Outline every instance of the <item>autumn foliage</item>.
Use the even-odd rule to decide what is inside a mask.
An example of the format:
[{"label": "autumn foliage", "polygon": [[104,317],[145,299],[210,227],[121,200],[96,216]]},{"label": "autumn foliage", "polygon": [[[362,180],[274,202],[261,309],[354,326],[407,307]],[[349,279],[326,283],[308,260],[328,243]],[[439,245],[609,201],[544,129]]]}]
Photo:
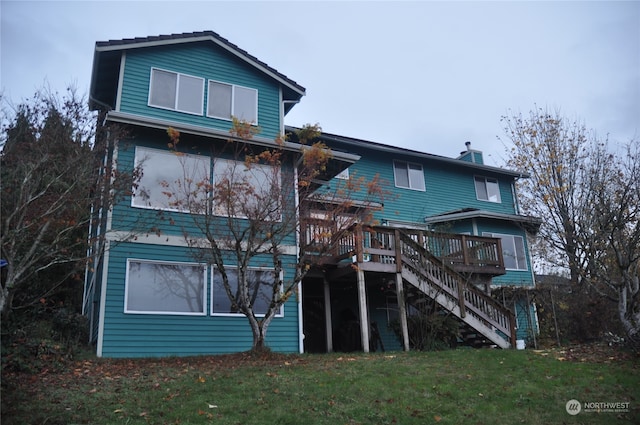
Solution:
[{"label": "autumn foliage", "polygon": [[[371,209],[362,206],[380,205],[384,192],[383,186],[378,178],[369,181],[354,177],[329,187],[324,180],[335,175],[328,172],[334,153],[320,140],[321,130],[317,125],[309,125],[297,130],[294,143],[281,135],[271,143],[253,142],[260,129],[248,123],[234,120],[229,139],[223,144],[210,146],[214,167],[213,176],[203,176],[200,181],[165,182],[165,194],[173,206],[190,212],[191,224],[196,231],[182,230],[194,257],[213,266],[220,277],[232,308],[246,316],[253,332],[253,349],[264,349],[268,326],[287,300],[297,293],[298,285],[311,268],[321,263],[335,250],[340,239],[357,223],[365,223],[371,220]],[[171,128],[167,132],[170,148],[179,156],[188,151],[179,131]],[[273,270],[271,284],[256,285],[251,269],[257,267]],[[257,300],[262,300],[263,311],[256,311]],[[185,169],[184,176],[192,176],[192,172]],[[357,207],[353,199],[359,199]]]}]

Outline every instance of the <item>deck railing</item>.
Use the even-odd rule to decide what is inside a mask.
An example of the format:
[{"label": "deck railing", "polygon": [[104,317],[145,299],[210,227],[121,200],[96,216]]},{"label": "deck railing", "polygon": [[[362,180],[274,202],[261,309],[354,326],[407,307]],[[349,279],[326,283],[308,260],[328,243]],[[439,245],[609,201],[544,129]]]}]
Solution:
[{"label": "deck railing", "polygon": [[426,283],[436,292],[444,295],[449,301],[458,305],[461,318],[469,314],[487,327],[497,330],[509,341],[511,345],[515,347],[515,319],[511,311],[473,285],[467,283],[465,278],[446,265],[442,261],[420,246],[414,239],[400,231],[398,233],[401,246],[402,258],[402,267],[420,278],[426,278]]},{"label": "deck railing", "polygon": [[[336,262],[350,259],[368,270],[402,272],[406,270],[424,281],[432,290],[444,295],[452,303],[458,306],[462,318],[469,314],[489,328],[500,331],[511,344],[515,346],[515,323],[513,315],[508,309],[471,284],[458,271],[489,270],[493,274],[504,274],[504,267],[500,239],[466,235],[437,233],[407,229],[398,229],[382,226],[367,226],[355,225],[336,238],[332,230],[334,223],[323,220],[308,222],[305,234],[307,241],[316,241],[318,245],[325,243],[332,243],[331,254]],[[314,247],[313,243],[306,246]]]},{"label": "deck railing", "polygon": [[[412,239],[429,252],[460,272],[472,272],[499,275],[505,273],[501,242],[500,238],[493,238],[460,234],[441,233],[409,229],[402,229],[403,233],[409,235]],[[342,230],[339,235],[335,222],[322,219],[306,219],[304,229],[305,246],[311,251],[318,251],[325,250],[325,253],[338,257],[346,255],[351,251],[356,255],[361,247],[364,261],[370,257],[379,262],[390,264],[395,262],[394,239],[394,228],[382,226],[353,226],[348,230]],[[361,234],[362,245],[357,246],[356,239],[356,231],[359,227]]]},{"label": "deck railing", "polygon": [[473,268],[483,268],[504,269],[504,263],[500,239],[460,234],[432,233],[422,233],[424,241],[422,244],[427,250],[435,256],[448,262],[455,267],[458,266],[467,266]]}]

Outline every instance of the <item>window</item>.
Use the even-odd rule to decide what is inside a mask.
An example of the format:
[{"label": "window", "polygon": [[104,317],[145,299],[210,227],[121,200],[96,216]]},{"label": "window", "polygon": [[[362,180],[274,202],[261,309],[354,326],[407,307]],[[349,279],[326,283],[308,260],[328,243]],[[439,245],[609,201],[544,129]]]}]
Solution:
[{"label": "window", "polygon": [[206,276],[206,266],[199,264],[164,262],[158,262],[130,259],[127,263],[127,271],[125,285],[125,302],[124,307],[125,313],[166,314],[204,315],[206,300],[205,294]]},{"label": "window", "polygon": [[400,161],[394,161],[394,170],[395,186],[398,187],[411,189],[425,191],[425,186],[424,175],[422,165]]},{"label": "window", "polygon": [[477,199],[491,202],[500,203],[501,201],[499,186],[497,179],[476,176],[474,179]]},{"label": "window", "polygon": [[135,153],[135,164],[142,169],[142,175],[133,190],[132,206],[146,208],[198,213],[205,212],[207,195],[206,190],[210,182],[210,159],[204,156],[194,155],[178,155],[172,152],[146,148],[138,146]]},{"label": "window", "polygon": [[204,89],[204,79],[183,74],[152,68],[151,74],[150,86],[148,104],[151,106],[179,111],[199,115],[203,115]]},{"label": "window", "polygon": [[505,266],[506,269],[515,270],[526,270],[528,269],[526,261],[524,242],[524,238],[520,236],[483,232],[483,236],[498,238],[500,238],[502,247]]},{"label": "window", "polygon": [[214,164],[214,183],[215,197],[214,214],[242,218],[250,218],[254,220],[266,220],[279,221],[281,217],[280,170],[272,166],[261,164],[252,164],[249,169],[244,162],[217,158]]},{"label": "window", "polygon": [[[249,288],[249,301],[253,307],[253,310],[256,315],[265,315],[272,298],[274,285],[276,284],[276,277],[274,271],[270,269],[265,269],[251,268],[247,270],[247,280]],[[216,268],[212,272],[212,276],[211,315],[235,315],[242,314],[239,308],[233,307],[225,289],[221,273]],[[238,284],[239,274],[237,269],[226,267],[226,271],[231,291],[235,298],[239,301],[239,286]],[[282,307],[277,313],[278,316],[282,316]]]},{"label": "window", "polygon": [[238,119],[255,124],[257,124],[258,119],[257,114],[257,104],[258,94],[257,90],[249,88],[213,81],[209,81],[208,89],[207,116],[215,118],[230,120],[232,116]]}]

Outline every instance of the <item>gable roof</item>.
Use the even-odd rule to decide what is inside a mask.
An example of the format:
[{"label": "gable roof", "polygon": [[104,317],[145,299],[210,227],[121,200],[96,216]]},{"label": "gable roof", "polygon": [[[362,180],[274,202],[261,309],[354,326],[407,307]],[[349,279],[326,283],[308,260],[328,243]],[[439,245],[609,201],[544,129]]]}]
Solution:
[{"label": "gable roof", "polygon": [[[320,139],[330,142],[335,142],[350,147],[354,148],[353,153],[361,154],[358,150],[358,148],[370,149],[390,154],[411,156],[417,160],[424,160],[435,161],[459,167],[476,169],[480,171],[493,173],[516,178],[529,178],[528,174],[520,171],[505,169],[472,162],[418,151],[389,145],[380,143],[322,132]],[[300,129],[290,126],[286,126],[285,130],[290,133],[294,133]],[[332,146],[328,146],[334,151],[337,150]]]},{"label": "gable roof", "polygon": [[[229,52],[256,69],[277,81],[283,88],[283,99],[296,102],[306,93],[306,89],[299,84],[237,46],[213,31],[196,32],[133,38],[127,38],[119,40],[100,41],[96,42],[94,54],[93,72],[90,89],[90,107],[95,110],[99,104],[113,108],[115,104],[115,92],[117,87],[121,53],[127,50],[151,47],[200,42],[211,42]],[[294,105],[288,102],[285,106],[285,114]]]}]

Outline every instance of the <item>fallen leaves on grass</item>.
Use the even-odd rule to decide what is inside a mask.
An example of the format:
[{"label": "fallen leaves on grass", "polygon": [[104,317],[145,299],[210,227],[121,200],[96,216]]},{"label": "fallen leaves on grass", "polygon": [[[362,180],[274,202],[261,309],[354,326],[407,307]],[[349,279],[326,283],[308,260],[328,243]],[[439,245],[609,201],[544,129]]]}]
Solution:
[{"label": "fallen leaves on grass", "polygon": [[551,356],[560,361],[599,363],[605,363],[605,364],[628,360],[639,359],[639,356],[630,351],[621,348],[611,347],[603,343],[595,343],[593,344],[586,344],[567,346],[567,347],[532,350],[533,353],[542,356]]}]

